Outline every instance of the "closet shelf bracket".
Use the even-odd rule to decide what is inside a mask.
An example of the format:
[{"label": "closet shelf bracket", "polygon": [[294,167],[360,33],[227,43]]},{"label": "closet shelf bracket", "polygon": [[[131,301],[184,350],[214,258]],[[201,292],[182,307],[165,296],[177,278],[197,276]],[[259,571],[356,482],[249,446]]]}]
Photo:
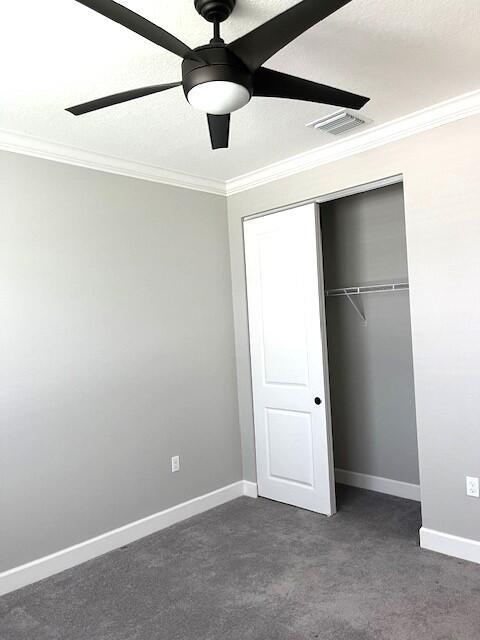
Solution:
[{"label": "closet shelf bracket", "polygon": [[364,326],[367,326],[367,321],[366,317],[364,313],[356,303],[349,293],[345,289],[345,295],[350,303],[353,307],[358,315],[359,315],[363,322]]}]

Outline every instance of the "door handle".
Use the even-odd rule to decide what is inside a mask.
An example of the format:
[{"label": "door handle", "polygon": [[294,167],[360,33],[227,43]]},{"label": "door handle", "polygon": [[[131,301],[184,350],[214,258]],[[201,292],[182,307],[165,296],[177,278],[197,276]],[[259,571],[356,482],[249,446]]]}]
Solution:
[{"label": "door handle", "polygon": [[322,401],[319,397],[315,397],[314,401],[316,405],[320,405],[322,402]]}]

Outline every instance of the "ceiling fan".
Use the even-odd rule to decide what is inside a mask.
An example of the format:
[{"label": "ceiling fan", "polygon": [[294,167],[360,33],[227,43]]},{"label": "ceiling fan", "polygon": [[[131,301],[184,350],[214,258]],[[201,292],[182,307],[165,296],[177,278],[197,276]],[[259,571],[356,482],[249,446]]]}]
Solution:
[{"label": "ceiling fan", "polygon": [[184,94],[191,106],[207,114],[212,148],[228,148],[231,113],[243,107],[254,97],[286,98],[356,109],[362,108],[370,99],[362,96],[269,69],[262,66],[273,55],[311,27],[352,0],[304,0],[228,45],[220,38],[220,24],[230,16],[237,0],[194,0],[195,7],[199,14],[214,25],[214,35],[209,44],[192,49],[165,30],[125,7],[112,0],[75,0],[182,58],[182,81],[139,88],[108,96],[71,107],[66,110],[76,116],[183,85]]}]

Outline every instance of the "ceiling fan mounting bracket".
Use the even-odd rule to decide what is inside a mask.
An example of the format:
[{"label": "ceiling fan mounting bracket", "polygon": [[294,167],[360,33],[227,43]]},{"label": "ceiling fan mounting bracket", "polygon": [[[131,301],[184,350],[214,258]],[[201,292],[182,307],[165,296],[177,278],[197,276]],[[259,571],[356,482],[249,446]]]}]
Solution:
[{"label": "ceiling fan mounting bracket", "polygon": [[195,0],[195,7],[198,13],[206,20],[213,23],[220,23],[228,19],[235,7],[236,0]]}]

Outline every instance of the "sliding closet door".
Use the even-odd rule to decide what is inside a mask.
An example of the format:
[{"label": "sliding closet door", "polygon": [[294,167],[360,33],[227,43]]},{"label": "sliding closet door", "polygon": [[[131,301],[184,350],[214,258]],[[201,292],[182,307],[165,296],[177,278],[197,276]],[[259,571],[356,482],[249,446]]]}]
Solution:
[{"label": "sliding closet door", "polygon": [[255,430],[258,490],[261,496],[329,515],[335,512],[333,461],[327,392],[328,382],[324,354],[323,286],[319,277],[318,241],[318,214],[316,204],[301,207],[245,221],[244,228]]}]

